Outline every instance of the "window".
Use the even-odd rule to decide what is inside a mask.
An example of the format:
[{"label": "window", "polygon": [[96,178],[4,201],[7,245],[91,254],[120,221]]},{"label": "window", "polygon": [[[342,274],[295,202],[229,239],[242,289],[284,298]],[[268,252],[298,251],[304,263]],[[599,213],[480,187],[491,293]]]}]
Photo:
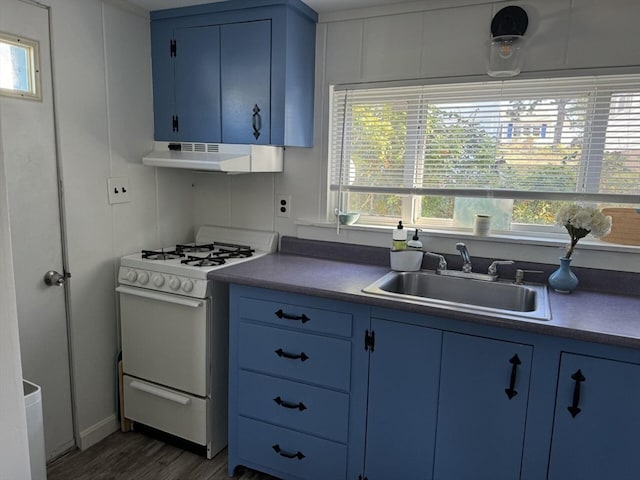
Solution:
[{"label": "window", "polygon": [[41,100],[39,66],[39,42],[4,33],[0,33],[0,94],[10,96]]},{"label": "window", "polygon": [[455,84],[373,88],[335,86],[332,99],[332,123],[329,186],[335,206],[343,210],[361,212],[361,218],[370,223],[392,223],[401,217],[407,224],[470,227],[475,213],[488,213],[494,216],[492,229],[496,230],[533,229],[553,225],[555,212],[563,202],[581,201],[603,206],[636,204],[640,202],[640,76],[625,75],[533,80],[516,80]]}]

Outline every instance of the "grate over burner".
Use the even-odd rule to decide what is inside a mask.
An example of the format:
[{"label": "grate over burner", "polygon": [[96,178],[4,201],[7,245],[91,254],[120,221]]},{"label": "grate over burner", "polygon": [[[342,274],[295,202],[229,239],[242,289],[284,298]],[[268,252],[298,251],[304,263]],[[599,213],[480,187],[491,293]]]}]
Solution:
[{"label": "grate over burner", "polygon": [[215,266],[222,265],[226,263],[224,258],[215,257],[210,255],[206,257],[195,257],[190,255],[185,259],[181,260],[181,264],[183,264],[200,267]]},{"label": "grate over burner", "polygon": [[195,244],[191,245],[187,244],[179,244],[175,246],[177,252],[184,253],[189,253],[208,252],[212,251],[216,248],[212,242],[208,244],[199,244],[201,245]]},{"label": "grate over burner", "polygon": [[146,250],[142,250],[142,258],[149,260],[166,260],[180,258],[185,256],[184,254],[176,250],[170,251],[163,251],[165,250],[158,251]]}]

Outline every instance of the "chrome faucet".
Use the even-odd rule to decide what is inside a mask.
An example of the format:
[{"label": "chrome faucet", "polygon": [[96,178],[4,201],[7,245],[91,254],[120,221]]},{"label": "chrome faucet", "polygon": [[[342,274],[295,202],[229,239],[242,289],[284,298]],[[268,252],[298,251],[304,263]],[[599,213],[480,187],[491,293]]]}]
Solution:
[{"label": "chrome faucet", "polygon": [[463,261],[462,271],[469,274],[472,270],[472,266],[470,256],[467,248],[465,244],[461,242],[456,243],[456,249],[459,251]]},{"label": "chrome faucet", "polygon": [[446,271],[447,269],[447,264],[446,259],[442,255],[430,252],[425,252],[425,255],[433,257],[438,258],[439,263],[438,264],[438,271]]},{"label": "chrome faucet", "polygon": [[498,273],[498,265],[505,265],[514,264],[514,261],[510,260],[506,260],[500,261],[501,260],[496,260],[491,263],[488,269],[488,274],[491,275],[497,275]]}]

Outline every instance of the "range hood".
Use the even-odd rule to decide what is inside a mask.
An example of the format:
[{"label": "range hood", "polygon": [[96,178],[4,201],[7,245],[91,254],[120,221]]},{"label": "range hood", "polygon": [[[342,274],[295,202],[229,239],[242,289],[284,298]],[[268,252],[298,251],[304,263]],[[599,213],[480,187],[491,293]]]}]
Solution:
[{"label": "range hood", "polygon": [[178,142],[154,142],[154,150],[143,156],[143,164],[149,166],[186,169],[201,171],[229,173],[274,172],[281,172],[283,168],[283,147],[273,146],[237,144],[221,144]]}]

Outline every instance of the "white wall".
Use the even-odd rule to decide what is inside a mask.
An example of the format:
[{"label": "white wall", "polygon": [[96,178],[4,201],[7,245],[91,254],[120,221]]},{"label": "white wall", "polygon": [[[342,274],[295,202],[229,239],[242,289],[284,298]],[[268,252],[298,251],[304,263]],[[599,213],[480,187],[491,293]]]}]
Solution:
[{"label": "white wall", "polygon": [[[328,220],[326,187],[329,86],[333,84],[405,80],[420,78],[461,78],[488,81],[483,58],[484,43],[489,39],[491,18],[501,7],[513,4],[521,5],[528,13],[529,25],[526,35],[528,46],[521,77],[540,77],[565,74],[580,69],[591,69],[595,74],[609,68],[640,72],[640,59],[635,24],[640,17],[640,2],[632,0],[545,0],[491,3],[480,0],[462,0],[451,2],[431,0],[320,15],[317,35],[315,125],[313,149],[290,148],[285,151],[285,172],[273,175],[274,193],[291,194],[291,219],[274,218],[273,225],[282,234],[347,242],[389,246],[389,231],[343,229],[339,236],[335,230],[316,226]],[[249,227],[245,219],[261,219],[260,226],[268,227],[273,217],[275,198],[270,192],[271,182],[265,182],[256,188],[247,188],[245,180],[223,177],[214,180],[196,176],[196,223],[218,223]],[[465,237],[473,254],[554,263],[562,253],[564,239],[554,243],[529,241],[481,241]],[[574,254],[574,265],[637,271],[637,253],[624,253],[613,247],[616,252]],[[456,253],[452,236],[433,234],[428,247],[444,253]],[[226,199],[235,199],[225,205]]]},{"label": "white wall", "polygon": [[0,480],[28,480],[30,476],[29,456],[24,396],[23,392],[21,363],[13,264],[9,223],[7,180],[5,174],[4,158],[2,144],[2,138],[0,134],[0,387]]},{"label": "white wall", "polygon": [[[191,173],[150,169],[141,164],[141,154],[151,149],[153,137],[149,26],[147,13],[116,0],[51,0],[53,55],[60,156],[62,165],[69,262],[72,278],[69,284],[71,300],[71,331],[77,426],[81,447],[86,448],[115,429],[115,365],[118,348],[117,331],[117,299],[114,293],[119,256],[146,248],[156,248],[172,242],[185,241],[191,237],[193,227]],[[129,176],[131,203],[108,205],[107,178]]]}]

